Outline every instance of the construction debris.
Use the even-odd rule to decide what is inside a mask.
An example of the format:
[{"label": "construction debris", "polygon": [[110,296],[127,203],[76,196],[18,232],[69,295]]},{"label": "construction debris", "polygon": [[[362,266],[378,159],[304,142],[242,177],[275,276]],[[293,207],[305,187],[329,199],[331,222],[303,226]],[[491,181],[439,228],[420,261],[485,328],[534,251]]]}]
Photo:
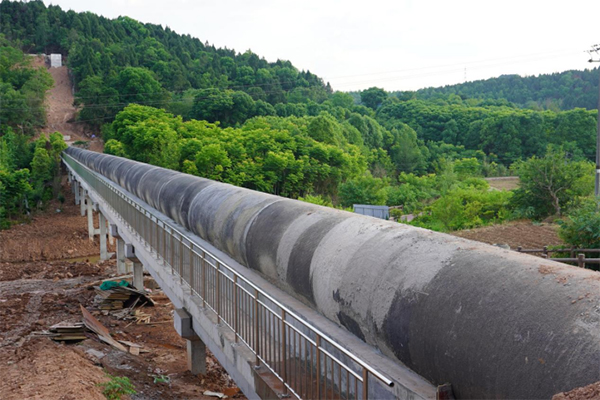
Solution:
[{"label": "construction debris", "polygon": [[216,397],[223,399],[227,398],[228,396],[223,393],[217,392],[216,392],[208,391],[208,390],[203,392],[203,395],[207,396]]},{"label": "construction debris", "polygon": [[112,338],[108,329],[104,326],[93,316],[81,305],[80,306],[83,316],[83,320],[86,327],[90,330],[98,335],[99,339],[112,346],[124,352],[129,352],[127,348],[117,341]]},{"label": "construction debris", "polygon": [[85,327],[83,323],[77,323],[61,322],[61,323],[54,325],[49,328],[49,332],[48,336],[55,341],[80,341],[86,339],[85,332]]},{"label": "construction debris", "polygon": [[149,351],[142,348],[142,346],[135,343],[124,340],[119,340],[117,341],[129,348],[129,353],[130,353],[134,355],[138,355],[141,353],[148,353]]},{"label": "construction debris", "polygon": [[130,287],[126,281],[122,281],[120,284],[115,283],[112,285],[105,285],[106,282],[99,287],[94,287],[97,294],[95,301],[95,305],[101,310],[105,310],[109,311],[116,310],[120,310],[127,307],[131,307],[131,305],[141,300],[144,305],[154,306],[155,304],[153,300],[148,296],[146,292]]}]

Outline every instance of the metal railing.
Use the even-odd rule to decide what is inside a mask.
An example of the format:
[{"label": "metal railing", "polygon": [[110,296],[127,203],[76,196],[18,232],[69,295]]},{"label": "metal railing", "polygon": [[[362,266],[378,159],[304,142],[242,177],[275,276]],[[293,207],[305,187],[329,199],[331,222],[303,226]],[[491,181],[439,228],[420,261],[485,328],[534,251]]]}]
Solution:
[{"label": "metal railing", "polygon": [[152,253],[179,279],[181,284],[189,286],[193,295],[198,296],[204,306],[214,312],[219,323],[227,326],[235,334],[235,343],[244,343],[256,356],[256,366],[262,365],[268,369],[282,382],[284,394],[292,394],[298,398],[317,399],[368,399],[370,375],[389,386],[393,386],[393,382],[289,309],[249,280],[239,274],[216,256],[188,238],[181,228],[159,218],[151,212],[150,207],[134,200],[128,192],[67,155],[63,153],[63,161],[99,195],[146,247]]}]

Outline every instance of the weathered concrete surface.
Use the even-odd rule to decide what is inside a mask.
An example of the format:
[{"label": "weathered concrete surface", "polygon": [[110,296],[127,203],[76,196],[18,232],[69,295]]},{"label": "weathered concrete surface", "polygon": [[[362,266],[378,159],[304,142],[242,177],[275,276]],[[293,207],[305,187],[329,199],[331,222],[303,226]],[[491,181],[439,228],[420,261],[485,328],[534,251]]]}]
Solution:
[{"label": "weathered concrete surface", "polygon": [[69,148],[67,153],[119,184],[249,268],[259,271],[286,291],[312,306],[368,343],[376,346],[385,354],[402,362],[435,384],[451,382],[458,398],[548,398],[557,393],[600,380],[600,274],[421,229],[312,205],[189,176],[115,157]]}]

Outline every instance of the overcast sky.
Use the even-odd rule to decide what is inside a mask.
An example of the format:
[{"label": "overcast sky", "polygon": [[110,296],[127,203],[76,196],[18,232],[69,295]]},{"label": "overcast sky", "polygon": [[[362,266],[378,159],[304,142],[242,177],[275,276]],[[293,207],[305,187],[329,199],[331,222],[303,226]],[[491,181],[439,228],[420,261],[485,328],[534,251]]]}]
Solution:
[{"label": "overcast sky", "polygon": [[533,75],[594,67],[600,64],[589,64],[587,50],[600,41],[600,0],[543,1],[539,0],[506,0],[502,1],[464,0],[342,0],[212,0],[44,0],[46,4],[54,4],[77,11],[90,11],[112,19],[124,14],[137,20],[168,26],[178,33],[191,35],[216,46],[232,48],[241,53],[249,49],[268,60],[288,59],[299,69],[307,69],[330,82],[335,90],[358,90],[376,86],[390,90],[413,90],[430,86],[440,86],[509,74]]}]

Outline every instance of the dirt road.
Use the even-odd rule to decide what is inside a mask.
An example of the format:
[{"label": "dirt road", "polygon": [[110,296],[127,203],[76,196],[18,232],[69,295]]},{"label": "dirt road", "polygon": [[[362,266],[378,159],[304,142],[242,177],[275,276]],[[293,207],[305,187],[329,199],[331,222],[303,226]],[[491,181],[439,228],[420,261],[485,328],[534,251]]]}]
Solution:
[{"label": "dirt road", "polygon": [[[47,107],[47,121],[46,126],[41,131],[45,133],[51,133],[57,131],[70,138],[69,143],[77,141],[90,141],[90,150],[102,152],[103,146],[98,133],[89,129],[83,122],[76,121],[77,109],[74,105],[74,99],[72,83],[67,66],[57,68],[48,68],[48,71],[54,80],[54,86],[47,94],[46,109]],[[36,62],[36,65],[40,65],[39,57]],[[42,60],[41,65],[45,66]]]}]

